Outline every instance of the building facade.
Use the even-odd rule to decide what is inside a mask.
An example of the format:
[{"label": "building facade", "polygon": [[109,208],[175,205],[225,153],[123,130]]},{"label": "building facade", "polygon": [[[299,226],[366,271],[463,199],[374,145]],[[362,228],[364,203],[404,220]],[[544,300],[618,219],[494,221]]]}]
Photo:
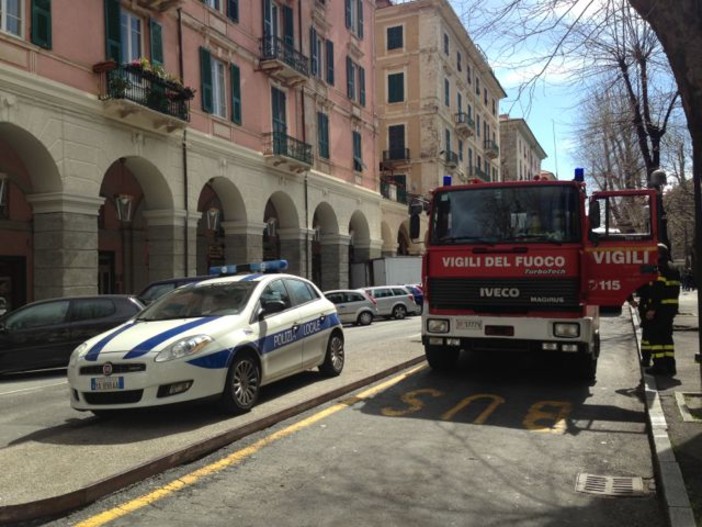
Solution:
[{"label": "building facade", "polygon": [[[531,180],[538,176],[542,178],[541,163],[547,156],[545,152],[536,139],[526,121],[521,118],[511,118],[507,115],[500,115],[501,165],[502,177],[504,181],[512,181]],[[545,173],[543,179],[547,179]]]},{"label": "building facade", "polygon": [[5,4],[0,29],[0,290],[12,308],[37,299],[74,294],[137,292],[153,279],[204,274],[213,265],[277,258],[288,259],[291,271],[311,278],[324,289],[348,286],[350,263],[368,260],[394,250],[400,222],[383,223],[384,200],[379,191],[376,110],[373,71],[375,0],[322,1],[150,0],[21,0]]},{"label": "building facade", "polygon": [[[428,0],[398,1],[378,0],[376,19],[376,101],[379,119],[378,150],[380,157],[381,189],[384,195],[401,202],[414,197],[427,197],[431,190],[443,184],[447,175],[454,184],[477,178],[487,181],[500,180],[499,103],[506,95],[493,73],[484,55],[473,42],[447,0]],[[421,247],[413,246],[410,251],[420,251]]]}]

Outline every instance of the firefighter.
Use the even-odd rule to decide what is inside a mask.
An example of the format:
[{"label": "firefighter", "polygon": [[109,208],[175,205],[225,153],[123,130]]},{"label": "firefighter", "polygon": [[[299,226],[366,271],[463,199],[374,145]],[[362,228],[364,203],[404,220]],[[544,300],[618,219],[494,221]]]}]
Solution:
[{"label": "firefighter", "polygon": [[665,244],[659,244],[658,273],[657,279],[640,289],[639,311],[641,316],[642,334],[642,365],[647,366],[650,357],[653,361],[653,366],[645,369],[646,373],[654,375],[676,375],[676,364],[674,354],[673,329],[673,321],[678,311],[678,300],[680,292],[680,273],[670,265],[670,252]]}]

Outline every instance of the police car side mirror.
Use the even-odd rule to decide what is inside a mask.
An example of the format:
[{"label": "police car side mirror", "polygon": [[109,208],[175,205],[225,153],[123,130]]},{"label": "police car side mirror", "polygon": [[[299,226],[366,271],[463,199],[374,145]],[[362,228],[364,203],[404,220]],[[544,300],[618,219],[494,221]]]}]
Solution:
[{"label": "police car side mirror", "polygon": [[271,314],[277,313],[282,311],[286,309],[285,303],[281,300],[270,300],[262,303],[262,309],[259,317],[262,318]]}]

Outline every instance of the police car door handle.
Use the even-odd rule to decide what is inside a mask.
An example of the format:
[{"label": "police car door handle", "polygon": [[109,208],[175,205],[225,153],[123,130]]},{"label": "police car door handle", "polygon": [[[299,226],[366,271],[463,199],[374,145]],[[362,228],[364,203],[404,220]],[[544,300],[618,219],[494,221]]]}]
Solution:
[{"label": "police car door handle", "polygon": [[319,318],[320,322],[322,322],[326,319],[326,315],[322,314]]},{"label": "police car door handle", "polygon": [[292,329],[292,331],[296,333],[299,328],[299,324],[295,323],[294,323],[291,329]]}]

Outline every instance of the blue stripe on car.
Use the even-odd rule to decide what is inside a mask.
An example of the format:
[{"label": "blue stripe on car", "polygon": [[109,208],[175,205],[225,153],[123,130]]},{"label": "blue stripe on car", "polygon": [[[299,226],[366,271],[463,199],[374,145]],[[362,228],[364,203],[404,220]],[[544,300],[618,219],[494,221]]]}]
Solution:
[{"label": "blue stripe on car", "polygon": [[95,344],[85,356],[85,359],[89,361],[96,361],[99,355],[99,354],[107,343],[118,335],[127,330],[131,328],[136,322],[132,321],[119,328],[105,336],[105,337]]},{"label": "blue stripe on car", "polygon": [[144,355],[165,341],[179,334],[187,331],[191,329],[210,322],[221,317],[204,317],[170,329],[154,336],[144,341],[133,348],[124,357],[124,359],[132,359]]}]

